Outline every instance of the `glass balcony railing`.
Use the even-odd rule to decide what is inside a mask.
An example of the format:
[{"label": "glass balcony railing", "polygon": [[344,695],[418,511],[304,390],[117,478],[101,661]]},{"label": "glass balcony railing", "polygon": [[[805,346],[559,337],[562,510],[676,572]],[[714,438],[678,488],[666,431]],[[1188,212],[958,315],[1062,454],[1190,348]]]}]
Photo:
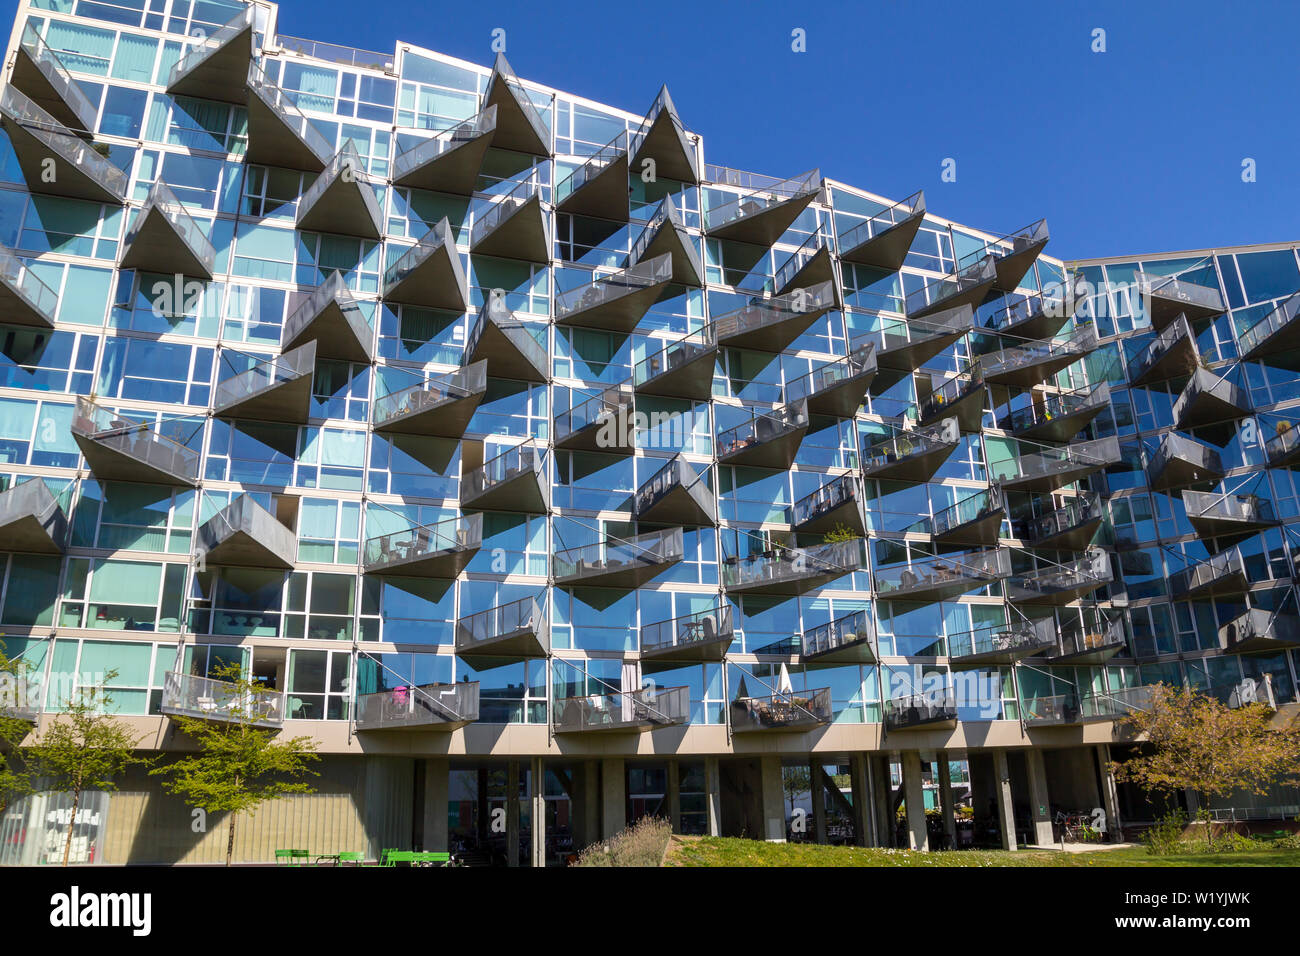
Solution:
[{"label": "glass balcony railing", "polygon": [[247,724],[264,728],[280,728],[286,716],[286,695],[282,692],[267,690],[249,690],[235,683],[177,672],[168,672],[164,676],[161,710],[163,714],[189,717],[220,722]]},{"label": "glass balcony railing", "polygon": [[[821,173],[815,169],[798,176],[780,181],[767,181],[759,189],[727,201],[716,207],[705,211],[703,216],[704,232],[770,246],[776,241],[802,209],[821,189]],[[757,220],[764,214],[788,205],[796,207],[775,223],[759,229]],[[745,221],[751,221],[756,228],[748,229],[744,228]]]},{"label": "glass balcony railing", "polygon": [[1224,305],[1220,290],[1195,283],[1181,276],[1161,276],[1139,271],[1134,275],[1138,290],[1144,301],[1145,308],[1153,326],[1159,329],[1182,313],[1192,320],[1222,313]]},{"label": "glass balcony railing", "polygon": [[[1030,514],[1013,519],[1013,533],[1036,547],[1044,547],[1065,535],[1092,525],[1094,529],[1086,534],[1089,540],[1095,531],[1095,525],[1101,522],[1104,514],[1099,494],[1088,492],[1068,499],[1059,507],[1042,514]],[[1084,539],[1080,537],[1078,543],[1082,543]]]},{"label": "glass balcony railing", "polygon": [[572,733],[610,731],[642,731],[683,724],[690,720],[690,687],[681,686],[664,688],[657,687],[556,699],[554,733]]},{"label": "glass balcony railing", "polygon": [[700,177],[696,153],[665,85],[659,92],[638,129],[631,134],[631,146],[634,165],[638,173],[643,169],[644,158],[654,159],[656,176],[696,185]]},{"label": "glass balcony railing", "polygon": [[[910,532],[929,534],[936,539],[951,536],[953,532],[985,519],[997,517],[999,525],[1004,511],[1000,495],[996,489],[985,489],[965,497],[950,506],[930,516],[905,529]],[[996,529],[991,537],[996,541]]]},{"label": "glass balcony railing", "polygon": [[[317,171],[325,168],[335,152],[331,144],[303,113],[287,93],[268,79],[257,64],[253,62],[249,68],[247,83],[249,92],[266,107],[296,140],[296,144],[306,148],[311,154],[311,168]],[[265,149],[255,148],[254,127],[250,117],[248,160],[260,163],[279,156],[282,163],[301,154],[302,150],[297,149],[276,153],[287,144],[281,137],[271,137],[264,143]],[[253,156],[266,157],[253,160]]]},{"label": "glass balcony railing", "polygon": [[[122,480],[158,480],[193,485],[198,479],[201,453],[163,435],[149,424],[129,419],[124,414],[100,406],[86,396],[78,396],[71,430],[96,477],[101,479],[118,478]],[[107,456],[97,453],[96,448],[108,452]]]},{"label": "glass balcony railing", "polygon": [[955,270],[959,272],[991,255],[996,263],[996,285],[1007,292],[1016,289],[1041,249],[1045,246],[1050,238],[1046,220],[1040,219],[1032,224],[987,243],[983,249],[973,251],[958,259]]},{"label": "glass balcony railing", "polygon": [[[0,94],[0,119],[7,120],[4,124],[24,172],[28,187],[36,191],[120,205],[125,202],[129,183],[128,176],[92,145],[58,121],[10,83]],[[53,166],[45,165],[53,159]]]},{"label": "glass balcony railing", "polygon": [[98,109],[83,92],[59,56],[52,51],[29,19],[24,26],[19,46],[19,55],[15,60],[11,82],[30,98],[67,127],[89,133],[94,131]]},{"label": "glass balcony railing", "polygon": [[481,153],[466,157],[469,150],[460,149],[478,143],[486,150],[496,126],[497,107],[489,106],[477,114],[397,154],[393,163],[392,180],[396,184],[464,195],[471,195],[478,180],[482,157]]},{"label": "glass balcony railing", "polygon": [[358,695],[356,699],[356,731],[416,729],[454,729],[479,719],[480,682],[463,681],[459,683],[422,685],[409,687],[404,685],[380,692]]},{"label": "glass balcony railing", "polygon": [[1219,645],[1225,653],[1281,652],[1289,648],[1300,647],[1300,620],[1290,614],[1284,614],[1256,608],[1250,608],[1221,628],[1218,633]]},{"label": "glass balcony railing", "polygon": [[[865,264],[892,271],[901,267],[916,231],[905,227],[913,223],[918,228],[925,215],[925,201],[923,192],[919,191],[913,195],[858,223],[838,234],[836,243],[840,257],[846,261]],[[890,242],[891,234],[898,241]]]},{"label": "glass balcony railing", "polygon": [[[544,263],[550,260],[551,249],[549,220],[541,204],[541,187],[534,171],[498,200],[492,203],[476,218],[472,232],[471,253]],[[534,209],[534,216],[522,215],[525,209]]]},{"label": "glass balcony railing", "polygon": [[1253,359],[1270,351],[1274,337],[1284,338],[1278,334],[1285,330],[1294,328],[1293,324],[1300,313],[1300,291],[1281,302],[1258,322],[1238,335],[1240,353],[1243,359]]},{"label": "glass balcony railing", "polygon": [[862,469],[864,477],[870,477],[918,481],[927,481],[954,450],[961,436],[956,418],[949,418],[935,424],[903,432],[883,441],[867,446],[862,453]]},{"label": "glass balcony railing", "polygon": [[[141,268],[165,274],[179,273],[211,278],[216,255],[215,249],[200,227],[165,182],[158,180],[151,188],[145,204],[138,213],[125,238],[121,268]],[[158,220],[150,218],[156,214],[166,226],[156,230]],[[179,256],[175,249],[178,240],[181,247]]]},{"label": "glass balcony railing", "polygon": [[958,717],[955,694],[949,687],[941,690],[906,696],[895,697],[884,701],[884,723],[886,731],[893,732],[956,724]]},{"label": "glass balcony railing", "polygon": [[1265,452],[1270,467],[1284,467],[1295,463],[1300,457],[1300,421],[1294,424],[1284,421],[1278,424],[1276,434],[1265,441]]},{"label": "glass balcony railing", "polygon": [[366,316],[354,299],[341,271],[336,270],[304,299],[284,322],[281,337],[281,349],[286,351],[312,340],[316,340],[318,356],[368,363],[373,359],[374,330]]},{"label": "glass balcony railing", "polygon": [[682,661],[699,660],[721,660],[734,637],[731,606],[725,605],[644,626],[640,629],[640,654],[643,662],[650,659],[659,660],[669,658]]},{"label": "glass balcony railing", "polygon": [[1010,664],[1021,658],[1056,649],[1055,628],[1037,626],[1027,620],[1006,624],[995,624],[947,635],[947,654],[954,669],[965,669],[985,666]]},{"label": "glass balcony railing", "polygon": [[659,291],[673,279],[671,255],[665,253],[617,272],[593,278],[593,283],[555,294],[555,322],[562,324],[576,324],[619,331],[630,332],[653,303]]},{"label": "glass balcony railing", "polygon": [[1173,405],[1173,420],[1180,429],[1207,425],[1232,420],[1248,413],[1251,408],[1250,398],[1246,390],[1240,387],[1228,376],[1232,374],[1231,369],[1218,373],[1199,367],[1192,375]]},{"label": "glass balcony railing", "polygon": [[369,176],[353,142],[349,139],[333,156],[299,200],[295,228],[373,239],[381,239],[384,217]]},{"label": "glass balcony railing", "polygon": [[611,537],[602,542],[556,551],[553,556],[554,576],[557,584],[577,584],[629,588],[639,586],[684,558],[683,532],[680,527],[642,534],[628,539]]},{"label": "glass balcony railing", "polygon": [[0,280],[3,284],[0,294],[0,306],[4,307],[6,321],[17,324],[53,328],[58,311],[59,296],[36,275],[24,261],[20,259],[6,246],[0,243]]},{"label": "glass balcony railing", "polygon": [[299,54],[305,57],[348,66],[395,74],[394,61],[392,53],[378,52],[277,34],[277,42],[282,52]]},{"label": "glass balcony railing", "polygon": [[634,500],[634,513],[640,520],[689,526],[709,525],[714,526],[717,522],[715,498],[707,482],[708,467],[699,472],[685,459],[677,454],[637,489]]},{"label": "glass balcony railing", "polygon": [[672,196],[666,196],[660,203],[631,248],[627,261],[631,263],[640,263],[651,257],[668,252],[671,256],[673,278],[676,282],[694,287],[702,287],[704,270],[696,245],[687,232],[681,215],[674,204]]},{"label": "glass balcony railing", "polygon": [[714,329],[711,323],[700,330],[673,341],[660,350],[634,365],[632,379],[634,389],[639,393],[672,397],[690,398],[705,402],[711,397],[714,367],[719,348]]},{"label": "glass balcony railing", "polygon": [[1171,595],[1185,597],[1207,594],[1222,594],[1239,593],[1245,589],[1249,581],[1242,552],[1237,546],[1170,574],[1169,587]]},{"label": "glass balcony railing", "polygon": [[765,467],[789,467],[809,426],[809,419],[806,404],[802,402],[794,405],[782,406],[769,412],[757,412],[746,422],[718,433],[715,439],[715,448],[718,459],[729,463],[756,464]]},{"label": "glass balcony railing", "polygon": [[825,281],[803,289],[799,289],[768,299],[754,298],[748,305],[717,317],[713,323],[718,340],[722,346],[737,348],[753,348],[765,351],[783,351],[820,316],[836,307],[836,293],[833,281]]},{"label": "glass balcony railing", "polygon": [[454,577],[481,547],[483,518],[480,513],[417,526],[368,538],[364,543],[363,562],[366,571],[400,573],[436,577]]},{"label": "glass balcony railing", "polygon": [[1026,572],[1013,575],[1006,583],[1007,601],[1016,603],[1037,604],[1064,604],[1081,597],[1113,581],[1113,576],[1108,553],[1098,548],[1093,548],[1080,559],[1062,564],[1052,563]]},{"label": "glass balcony railing", "polygon": [[623,130],[614,139],[586,158],[585,162],[556,184],[554,195],[557,209],[579,215],[595,216],[613,221],[627,221],[629,214],[628,183],[629,151],[629,135]]},{"label": "glass balcony railing", "polygon": [[30,553],[61,554],[68,542],[68,524],[67,513],[42,479],[33,478],[13,485],[0,492],[0,540],[5,541],[5,549],[18,554]]},{"label": "glass balcony railing", "polygon": [[[874,344],[879,368],[907,372],[918,370],[929,360],[973,329],[974,311],[968,306],[962,306],[943,313],[930,315],[922,319],[895,319],[874,315],[870,320],[877,328],[856,335],[851,343],[855,349],[870,343]],[[890,376],[891,381],[896,381],[900,376]],[[856,311],[849,308],[850,316]]]},{"label": "glass balcony railing", "polygon": [[[975,361],[967,365],[965,369],[942,382],[919,404],[918,417],[921,424],[928,424],[945,415],[957,415],[960,424],[967,429],[977,429],[983,417],[983,401],[977,407],[974,400],[977,396],[982,397],[985,381],[982,363]],[[954,411],[965,399],[971,399],[971,406]]]},{"label": "glass balcony railing", "polygon": [[546,470],[546,453],[544,449],[528,444],[519,444],[506,450],[463,476],[461,486],[461,509],[476,508],[495,511],[523,511],[527,513],[544,514],[549,511],[549,477]]},{"label": "glass balcony railing", "polygon": [[1156,451],[1151,457],[1148,467],[1149,483],[1152,488],[1164,488],[1201,481],[1214,480],[1223,476],[1224,468],[1219,453],[1208,446],[1175,432],[1169,432],[1164,435]]},{"label": "glass balcony railing", "polygon": [[878,367],[875,342],[867,342],[858,346],[846,357],[817,367],[807,374],[788,382],[785,389],[786,403],[807,400],[811,411],[820,414],[829,414],[846,418],[853,417],[864,401],[866,393],[877,372]]},{"label": "glass balcony railing", "polygon": [[484,95],[483,104],[496,106],[498,122],[493,145],[499,148],[536,155],[551,155],[551,132],[529,94],[502,53],[498,53]]},{"label": "glass balcony railing", "polygon": [[448,218],[444,217],[385,270],[384,279],[385,297],[397,301],[454,311],[464,311],[468,306],[468,291],[461,261]]},{"label": "glass balcony railing", "polygon": [[1093,416],[1109,405],[1110,392],[1108,383],[1102,382],[1065,392],[1046,393],[1035,397],[1032,404],[1009,413],[998,422],[999,427],[1015,435],[1029,437],[1041,436],[1050,440],[1065,441],[1077,434]]},{"label": "glass balcony railing", "polygon": [[1278,523],[1271,500],[1253,494],[1243,495],[1196,491],[1191,489],[1182,491],[1182,498],[1188,518],[1195,525],[1202,521],[1207,528],[1219,533],[1229,531],[1234,527],[1249,529],[1271,525]]},{"label": "glass balcony railing", "polygon": [[856,476],[850,473],[834,478],[813,492],[796,501],[791,507],[791,525],[797,529],[808,530],[808,526],[835,516],[857,511],[857,520],[850,519],[843,522],[861,533],[865,531],[860,513],[860,494]]},{"label": "glass balcony railing", "polygon": [[486,301],[474,318],[470,333],[466,340],[463,363],[470,364],[479,360],[487,360],[489,376],[528,381],[549,381],[550,366],[547,348],[532,333],[533,328],[545,333],[546,327],[543,323],[525,323],[506,305],[506,294],[504,289],[487,290]]},{"label": "glass balcony railing", "polygon": [[581,447],[587,450],[600,450],[630,454],[636,445],[633,431],[634,393],[629,385],[620,384],[578,404],[554,418],[554,441],[557,447]]},{"label": "glass balcony railing", "polygon": [[1129,364],[1129,381],[1134,384],[1176,377],[1190,372],[1198,363],[1196,341],[1186,317],[1180,317],[1162,330]]},{"label": "glass balcony railing", "polygon": [[747,557],[727,556],[723,564],[723,583],[726,590],[738,592],[764,590],[778,594],[799,594],[865,567],[863,540],[857,538],[801,548],[794,548],[776,545],[764,552],[751,552]]},{"label": "glass balcony railing", "polygon": [[909,317],[920,317],[939,310],[964,305],[977,305],[996,280],[996,258],[992,255],[985,255],[976,261],[959,269],[948,276],[933,280],[906,296],[905,311]]},{"label": "glass balcony railing", "polygon": [[[259,360],[249,356],[240,356],[251,364],[246,369],[217,383],[212,404],[214,417],[246,417],[258,420],[287,421],[300,424],[306,424],[311,396],[309,387],[301,389],[290,401],[283,386],[301,383],[309,386],[316,364],[315,341],[310,341],[305,345],[274,357]],[[249,405],[259,398],[268,398],[265,402]]]},{"label": "glass balcony railing", "polygon": [[[823,258],[825,266],[817,270],[821,276],[832,276],[829,240],[823,235],[820,226],[816,231],[809,235],[797,249],[789,255],[785,261],[777,270],[772,280],[771,291],[778,294],[787,291],[810,263],[819,256]],[[829,281],[823,278],[819,281]]]},{"label": "glass balcony railing", "polygon": [[376,429],[392,429],[415,428],[415,433],[461,438],[471,415],[487,389],[486,362],[480,362],[451,372],[433,375],[429,379],[376,398],[373,403],[373,422]]},{"label": "glass balcony railing", "polygon": [[[256,50],[253,33],[256,27],[256,5],[248,5],[213,33],[186,49],[171,69],[167,86],[168,92],[189,95],[199,95],[205,92],[214,98],[235,101],[241,99],[243,75],[213,62],[227,57],[239,66],[248,63]],[[242,36],[246,37],[242,45],[235,42]],[[237,55],[225,57],[227,49]]]},{"label": "glass balcony railing", "polygon": [[1048,491],[1070,484],[1120,461],[1119,438],[1112,436],[1107,438],[1083,442],[1061,448],[1039,445],[1021,439],[1018,455],[991,465],[995,481],[1010,490]]},{"label": "glass balcony railing", "polygon": [[882,600],[941,600],[983,587],[1006,578],[1011,574],[1010,555],[1006,550],[994,548],[982,551],[972,551],[936,556],[924,557],[909,564],[876,569],[873,576],[874,586],[878,598]]},{"label": "glass balcony railing", "polygon": [[241,494],[200,526],[196,535],[199,552],[209,565],[243,567],[292,569],[298,556],[297,535],[246,494]]},{"label": "glass balcony railing", "polygon": [[1075,362],[1096,349],[1098,344],[1096,332],[1092,325],[1077,328],[1063,340],[1025,343],[978,356],[978,362],[983,369],[985,378],[991,382],[1028,387],[1044,381],[1055,372]]},{"label": "glass balcony railing", "polygon": [[837,662],[872,663],[878,660],[875,645],[875,628],[870,614],[863,610],[839,618],[820,626],[805,630],[800,639],[800,655],[805,662],[814,660],[826,664]]},{"label": "glass balcony railing", "polygon": [[549,625],[536,598],[528,597],[461,617],[457,620],[455,636],[455,650],[458,655],[497,657],[546,657],[550,651],[550,638]]},{"label": "glass balcony railing", "polygon": [[812,690],[794,691],[765,696],[736,698],[730,704],[730,719],[733,733],[769,731],[795,731],[811,729],[831,722],[833,715],[830,687]]}]

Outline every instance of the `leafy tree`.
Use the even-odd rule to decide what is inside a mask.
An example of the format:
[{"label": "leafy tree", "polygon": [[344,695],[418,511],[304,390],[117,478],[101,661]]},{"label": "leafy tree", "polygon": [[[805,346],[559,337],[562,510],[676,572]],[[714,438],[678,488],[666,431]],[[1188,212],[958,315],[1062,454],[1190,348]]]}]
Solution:
[{"label": "leafy tree", "polygon": [[[1251,704],[1233,709],[1199,692],[1155,684],[1148,709],[1133,711],[1124,721],[1149,745],[1141,755],[1111,766],[1117,780],[1133,782],[1148,792],[1170,793],[1189,789],[1198,795],[1203,809],[1211,797],[1224,797],[1237,790],[1265,794],[1271,785],[1295,774],[1300,755],[1300,732],[1293,728],[1274,729],[1269,726],[1273,711],[1264,704]],[[1213,834],[1207,818],[1206,835],[1208,845],[1213,846]]]},{"label": "leafy tree", "polygon": [[29,750],[31,761],[41,775],[48,778],[50,791],[71,793],[73,798],[70,821],[63,856],[63,866],[68,864],[77,814],[85,790],[115,791],[118,786],[117,779],[131,764],[148,764],[150,759],[135,752],[142,739],[133,736],[128,726],[110,714],[113,699],[106,689],[118,673],[110,669],[103,676],[103,683],[78,689],[71,697],[60,714],[53,718]]},{"label": "leafy tree", "polygon": [[790,807],[790,813],[793,814],[798,797],[804,793],[812,793],[812,782],[810,768],[806,766],[800,765],[799,766],[783,768],[782,775],[783,790]]},{"label": "leafy tree", "polygon": [[226,865],[231,865],[238,815],[252,813],[260,804],[292,794],[315,792],[311,784],[294,778],[315,774],[307,764],[318,759],[311,737],[302,736],[280,741],[274,740],[275,731],[261,729],[254,725],[260,720],[267,693],[242,674],[242,669],[236,664],[215,670],[214,677],[230,684],[229,697],[238,704],[225,710],[228,719],[219,721],[182,716],[174,717],[182,732],[196,743],[199,752],[151,770],[151,775],[163,776],[162,789],[211,814],[228,813]]},{"label": "leafy tree", "polygon": [[28,752],[21,746],[31,730],[31,724],[25,719],[16,716],[5,710],[16,702],[15,693],[22,675],[21,661],[11,660],[0,649],[0,815],[14,801],[22,798],[32,792],[32,773]]},{"label": "leafy tree", "polygon": [[861,537],[856,531],[846,524],[842,523],[838,523],[824,534],[823,541],[828,544],[855,539]]}]

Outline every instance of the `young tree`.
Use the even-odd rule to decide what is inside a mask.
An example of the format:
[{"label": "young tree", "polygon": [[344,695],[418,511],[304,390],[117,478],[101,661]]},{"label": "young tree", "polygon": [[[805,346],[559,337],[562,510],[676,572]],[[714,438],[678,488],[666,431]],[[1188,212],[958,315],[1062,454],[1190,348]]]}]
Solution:
[{"label": "young tree", "polygon": [[118,674],[114,669],[104,673],[102,684],[81,688],[73,694],[60,713],[49,723],[29,750],[32,763],[41,775],[49,778],[51,791],[72,793],[73,801],[62,863],[65,867],[69,861],[76,820],[84,790],[115,791],[119,785],[117,779],[131,764],[147,764],[149,759],[136,753],[136,749],[142,739],[134,736],[126,725],[109,714],[113,700],[106,688]]},{"label": "young tree", "polygon": [[[1278,730],[1269,727],[1273,712],[1264,704],[1251,704],[1234,709],[1196,691],[1155,684],[1148,708],[1134,711],[1124,720],[1148,745],[1145,752],[1127,761],[1110,765],[1117,780],[1134,782],[1148,792],[1172,793],[1183,789],[1196,792],[1204,809],[1210,797],[1221,797],[1238,790],[1261,794],[1294,772],[1300,755],[1300,732],[1293,728]],[[1207,843],[1213,844],[1212,828],[1206,823]]]},{"label": "young tree", "polygon": [[13,709],[20,701],[16,698],[21,687],[22,670],[20,661],[11,661],[0,649],[0,816],[12,802],[32,793],[32,773],[27,751],[21,746],[33,727],[27,719],[15,715]]},{"label": "young tree", "polygon": [[848,525],[843,523],[838,523],[828,531],[823,534],[823,542],[829,544],[852,540],[861,537],[855,530]]},{"label": "young tree", "polygon": [[259,729],[256,725],[266,712],[267,693],[243,675],[238,664],[218,670],[213,676],[230,684],[228,699],[233,703],[222,711],[227,720],[208,720],[183,716],[174,717],[182,732],[196,743],[199,752],[151,770],[150,774],[163,776],[163,790],[210,814],[228,813],[226,866],[232,861],[238,815],[252,813],[260,804],[292,794],[315,792],[309,783],[294,779],[314,773],[307,764],[318,759],[312,738],[303,736],[281,741],[274,740],[275,731]]}]

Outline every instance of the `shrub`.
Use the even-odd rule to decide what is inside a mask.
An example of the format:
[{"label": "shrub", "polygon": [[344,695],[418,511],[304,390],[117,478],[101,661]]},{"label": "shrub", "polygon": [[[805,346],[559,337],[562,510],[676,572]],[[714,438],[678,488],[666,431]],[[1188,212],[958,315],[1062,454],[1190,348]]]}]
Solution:
[{"label": "shrub", "polygon": [[[1258,850],[1272,844],[1266,844],[1260,840],[1231,831],[1216,834],[1214,841],[1208,848],[1211,853],[1225,853],[1244,852]],[[1199,840],[1194,839],[1185,841],[1183,852],[1192,853],[1204,852],[1207,848],[1206,844]]]},{"label": "shrub", "polygon": [[1181,809],[1175,809],[1161,818],[1142,834],[1141,840],[1149,855],[1169,855],[1179,853],[1183,848],[1183,839],[1188,820],[1186,812]]},{"label": "shrub", "polygon": [[605,841],[591,845],[582,851],[574,865],[585,867],[659,867],[672,832],[668,820],[652,817],[643,817],[633,825]]}]

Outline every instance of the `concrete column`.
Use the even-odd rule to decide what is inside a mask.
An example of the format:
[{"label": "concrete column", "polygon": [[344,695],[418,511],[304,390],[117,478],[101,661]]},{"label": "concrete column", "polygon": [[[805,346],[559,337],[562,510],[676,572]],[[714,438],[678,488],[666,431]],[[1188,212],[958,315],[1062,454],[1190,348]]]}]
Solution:
[{"label": "concrete column", "polygon": [[602,825],[602,839],[609,839],[626,828],[626,785],[624,759],[616,758],[606,758],[601,762]]},{"label": "concrete column", "polygon": [[507,773],[506,804],[507,847],[508,867],[518,867],[520,830],[519,802],[518,798],[520,777],[520,770],[518,761],[509,761]]},{"label": "concrete column", "polygon": [[545,769],[542,757],[534,757],[531,761],[530,774],[532,787],[530,797],[531,837],[531,862],[534,867],[544,867],[546,863],[546,813],[545,790]]},{"label": "concrete column", "polygon": [[813,837],[815,842],[819,844],[825,844],[827,840],[825,802],[824,772],[819,762],[814,761],[809,764],[810,798],[812,806],[813,828]]},{"label": "concrete column", "polygon": [[707,830],[709,836],[721,836],[721,806],[719,761],[717,757],[705,757],[705,774]]},{"label": "concrete column", "polygon": [[760,757],[761,797],[764,839],[768,842],[786,842],[785,803],[781,761],[778,756],[767,755]]},{"label": "concrete column", "polygon": [[925,851],[929,850],[924,801],[922,773],[919,751],[903,751],[902,756],[903,780],[909,849]]},{"label": "concrete column", "polygon": [[1003,848],[1014,852],[1017,848],[1010,776],[1005,749],[993,750],[994,778],[997,806],[998,822]]},{"label": "concrete column", "polygon": [[878,756],[868,756],[871,772],[876,825],[877,847],[893,847],[896,830],[890,776],[890,759],[888,754]]},{"label": "concrete column", "polygon": [[594,760],[588,760],[575,767],[575,792],[579,795],[573,808],[575,835],[580,833],[580,839],[575,838],[575,850],[580,850],[600,840],[599,807],[600,784],[599,779],[599,763]]},{"label": "concrete column", "polygon": [[425,791],[423,829],[425,851],[447,851],[449,839],[448,830],[449,808],[449,761],[444,757],[435,757],[425,760]]},{"label": "concrete column", "polygon": [[938,767],[938,793],[941,807],[943,827],[949,849],[956,849],[955,805],[951,783],[951,776],[949,762],[949,755],[947,751],[939,751],[937,755]]},{"label": "concrete column", "polygon": [[670,825],[673,833],[681,833],[680,770],[679,762],[675,760],[668,760],[666,773],[668,805]]},{"label": "concrete column", "polygon": [[1036,845],[1049,846],[1053,843],[1053,831],[1050,809],[1050,799],[1042,751],[1032,748],[1026,751],[1026,762],[1030,793],[1030,807],[1033,841]]},{"label": "concrete column", "polygon": [[852,799],[854,812],[855,838],[856,846],[878,846],[877,841],[874,815],[872,811],[872,799],[867,755],[863,754],[851,754],[850,759],[850,771]]},{"label": "concrete column", "polygon": [[1122,822],[1119,806],[1116,782],[1109,768],[1111,757],[1108,743],[1096,744],[1096,752],[1099,768],[1103,806],[1106,815],[1107,839],[1113,842],[1123,842]]}]

